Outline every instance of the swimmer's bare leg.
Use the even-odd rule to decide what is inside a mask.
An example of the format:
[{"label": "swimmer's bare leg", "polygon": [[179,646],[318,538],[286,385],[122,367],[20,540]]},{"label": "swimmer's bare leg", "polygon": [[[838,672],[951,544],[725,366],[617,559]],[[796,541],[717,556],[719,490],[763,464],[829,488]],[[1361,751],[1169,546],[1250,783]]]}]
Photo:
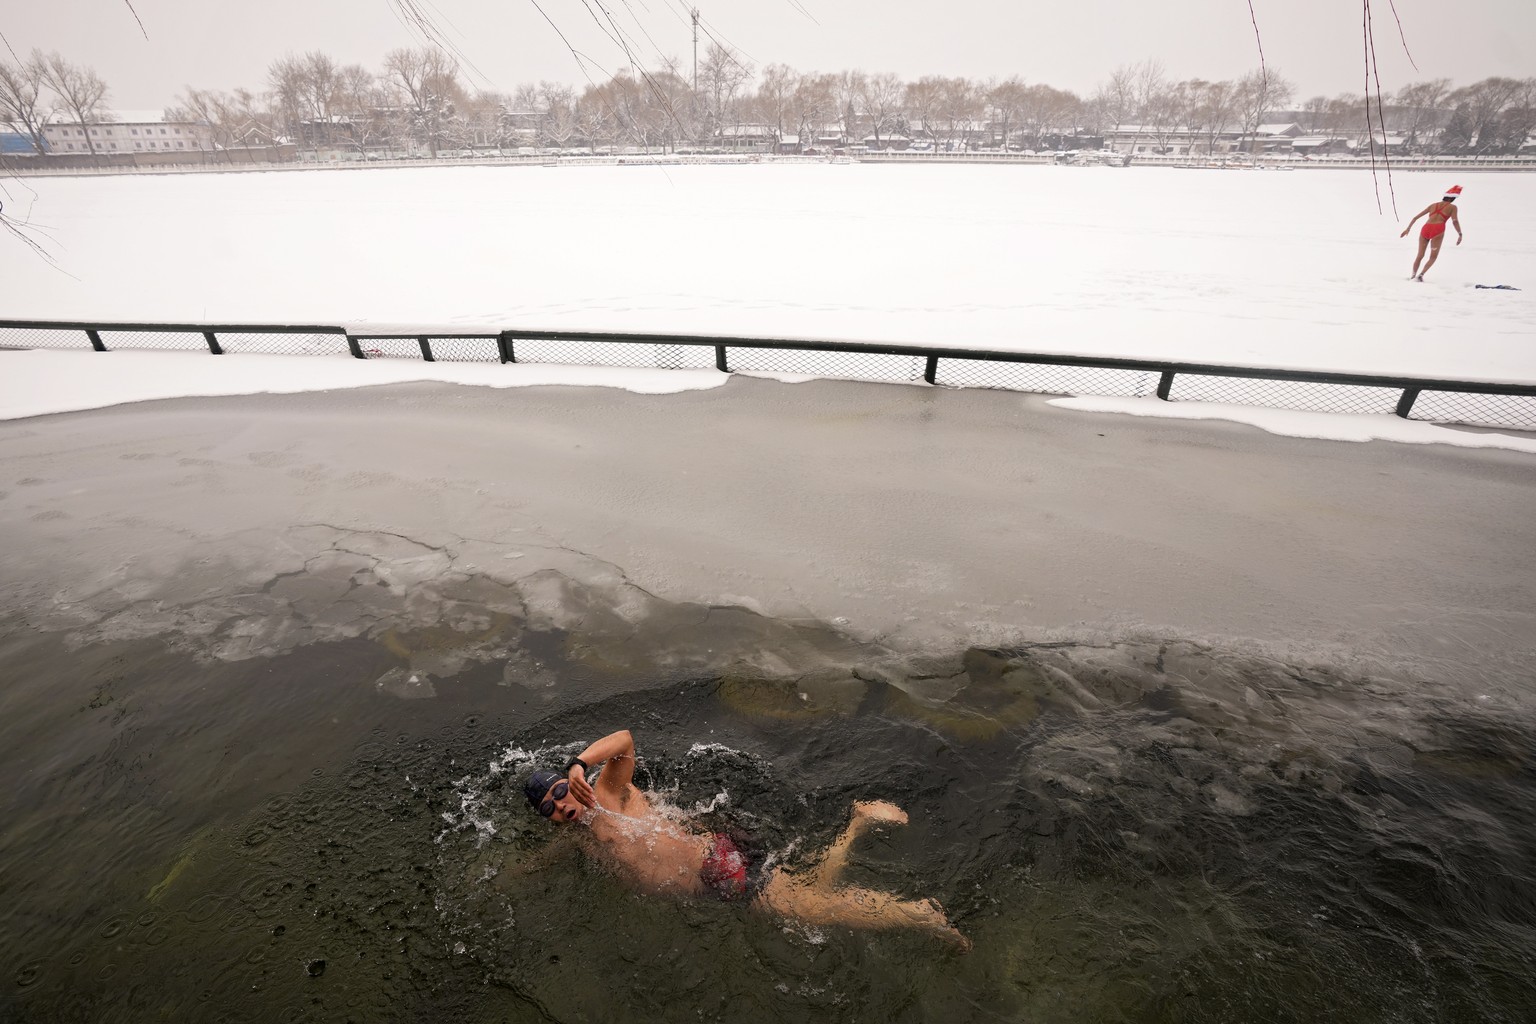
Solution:
[{"label": "swimmer's bare leg", "polygon": [[1435,237],[1430,245],[1430,250],[1428,262],[1424,266],[1423,270],[1419,272],[1418,277],[1421,281],[1424,276],[1437,260],[1441,247],[1444,235]]},{"label": "swimmer's bare leg", "polygon": [[846,866],[849,851],[856,838],[878,824],[905,825],[909,820],[905,812],[895,805],[885,801],[860,801],[853,804],[849,824],[833,843],[820,856],[810,871],[818,884],[830,888],[838,883]]},{"label": "swimmer's bare leg", "polygon": [[864,930],[886,930],[907,929],[926,932],[953,944],[963,951],[970,951],[972,944],[948,919],[941,905],[932,899],[902,900],[891,894],[857,887],[826,888],[814,879],[803,879],[775,870],[759,898],[765,907],[785,918],[812,925],[839,926]]},{"label": "swimmer's bare leg", "polygon": [[774,871],[759,898],[767,908],[785,917],[809,924],[880,930],[905,928],[927,932],[948,940],[964,951],[971,949],[971,942],[950,923],[942,907],[932,899],[902,900],[891,894],[837,884],[846,866],[849,850],[857,837],[878,824],[907,824],[908,816],[899,808],[885,801],[855,803],[849,824],[805,875],[790,875],[780,870]]},{"label": "swimmer's bare leg", "polygon": [[1411,280],[1419,278],[1419,267],[1424,257],[1429,241],[1421,236],[1418,242],[1418,248],[1417,252],[1410,275]]}]

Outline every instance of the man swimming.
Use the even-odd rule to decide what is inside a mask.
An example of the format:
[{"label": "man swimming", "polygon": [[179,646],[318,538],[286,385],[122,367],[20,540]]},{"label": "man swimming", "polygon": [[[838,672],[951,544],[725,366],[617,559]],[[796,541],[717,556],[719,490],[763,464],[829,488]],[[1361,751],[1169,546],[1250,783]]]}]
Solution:
[{"label": "man swimming", "polygon": [[[1463,189],[1458,184],[1447,190],[1442,201],[1431,204],[1413,218],[1399,237],[1407,237],[1413,226],[1421,217],[1427,217],[1418,241],[1418,249],[1410,276],[1411,280],[1422,282],[1424,274],[1434,265],[1440,251],[1447,221],[1455,226],[1457,233],[1457,245],[1461,244],[1463,237],[1457,209],[1454,204]],[[1421,272],[1420,265],[1425,255],[1427,246],[1431,252]]]},{"label": "man swimming", "polygon": [[[905,825],[908,816],[896,806],[883,801],[855,802],[848,826],[808,869],[791,873],[775,866],[754,871],[747,858],[724,833],[706,834],[660,813],[633,782],[635,747],[630,731],[621,730],[594,742],[567,764],[564,775],[549,771],[534,772],[523,787],[530,803],[541,815],[558,824],[583,824],[590,828],[598,855],[612,864],[628,881],[649,892],[745,901],[784,917],[808,924],[868,929],[914,929],[932,933],[968,951],[971,943],[949,921],[936,900],[900,900],[894,894],[838,884],[854,839],[877,825]],[[586,773],[602,764],[595,785],[587,780]]]}]

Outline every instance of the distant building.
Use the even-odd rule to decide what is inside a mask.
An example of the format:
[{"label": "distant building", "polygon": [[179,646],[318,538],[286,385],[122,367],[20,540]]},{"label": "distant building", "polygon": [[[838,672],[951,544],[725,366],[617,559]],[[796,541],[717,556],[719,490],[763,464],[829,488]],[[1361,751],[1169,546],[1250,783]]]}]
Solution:
[{"label": "distant building", "polygon": [[760,151],[773,146],[777,133],[776,128],[771,125],[755,123],[722,124],[717,133],[718,143],[721,147],[736,151]]},{"label": "distant building", "polygon": [[52,114],[44,127],[44,136],[52,153],[62,155],[80,155],[95,152],[102,155],[141,153],[184,153],[213,150],[212,129],[204,122],[186,120],[168,121],[160,111],[114,111],[106,114],[102,119],[82,126],[59,113]]}]

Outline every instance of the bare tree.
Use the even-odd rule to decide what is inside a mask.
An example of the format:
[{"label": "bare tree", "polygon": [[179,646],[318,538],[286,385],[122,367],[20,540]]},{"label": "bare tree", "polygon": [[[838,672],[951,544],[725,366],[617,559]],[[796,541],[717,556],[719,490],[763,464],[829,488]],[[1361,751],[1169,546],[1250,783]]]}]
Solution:
[{"label": "bare tree", "polygon": [[38,155],[48,153],[44,130],[47,113],[43,108],[41,97],[46,77],[45,60],[39,51],[34,50],[27,60],[15,66],[0,60],[0,122],[28,138]]},{"label": "bare tree", "polygon": [[1245,74],[1236,84],[1234,100],[1236,113],[1242,138],[1249,140],[1245,143],[1240,140],[1239,149],[1258,150],[1257,133],[1265,118],[1272,111],[1282,107],[1289,102],[1294,92],[1294,86],[1276,71],[1261,69]]},{"label": "bare tree", "polygon": [[1172,151],[1175,135],[1180,131],[1187,129],[1189,102],[1187,92],[1187,83],[1165,83],[1156,84],[1145,99],[1140,120],[1152,139],[1155,153],[1166,155]]},{"label": "bare tree", "polygon": [[102,122],[107,116],[105,102],[108,92],[107,86],[92,69],[72,64],[55,51],[43,58],[44,81],[55,94],[62,110],[81,130],[92,158],[97,156],[89,124]]},{"label": "bare tree", "polygon": [[1500,129],[1504,139],[1503,147],[1507,153],[1517,153],[1536,130],[1536,78],[1527,78],[1521,81],[1500,119]]},{"label": "bare tree", "polygon": [[244,149],[248,160],[252,158],[252,144],[266,147],[272,144],[277,134],[270,113],[254,94],[243,88],[229,94],[207,90],[200,90],[187,86],[178,98],[178,102],[170,112],[207,125],[214,153],[228,154],[233,150]]},{"label": "bare tree", "polygon": [[1491,77],[1457,90],[1448,97],[1449,101],[1464,109],[1467,122],[1465,147],[1478,154],[1488,153],[1500,149],[1504,140],[1499,120],[1506,107],[1521,93],[1521,80],[1499,77]]},{"label": "bare tree", "polygon": [[945,79],[935,76],[926,76],[907,84],[904,95],[907,134],[915,139],[921,134],[934,141],[937,137],[934,125],[944,104]]},{"label": "bare tree", "polygon": [[1068,128],[1075,128],[1084,106],[1083,102],[1076,94],[1041,84],[1025,87],[1020,114],[1022,122],[1031,139],[1030,149],[1041,149],[1046,137],[1063,135]]},{"label": "bare tree", "polygon": [[985,113],[985,94],[978,85],[963,77],[945,79],[939,95],[940,131],[943,137],[945,151],[969,150],[973,137],[979,134]]},{"label": "bare tree", "polygon": [[1407,145],[1414,150],[1424,146],[1424,139],[1439,127],[1443,118],[1443,108],[1450,90],[1450,80],[1440,78],[1412,84],[1404,87],[1395,94],[1400,131],[1405,132]]},{"label": "bare tree", "polygon": [[1237,88],[1232,81],[1198,82],[1193,85],[1194,94],[1191,109],[1191,128],[1204,138],[1204,149],[1208,156],[1214,154],[1217,139],[1228,130],[1235,117]]},{"label": "bare tree", "polygon": [[390,103],[385,90],[373,72],[360,65],[348,65],[337,70],[333,99],[335,112],[346,124],[349,140],[359,153],[366,153],[389,136]]},{"label": "bare tree", "polygon": [[751,102],[754,118],[773,127],[775,148],[782,144],[785,134],[785,126],[792,117],[793,99],[801,77],[800,73],[784,64],[771,64],[764,68],[757,93]]},{"label": "bare tree", "polygon": [[878,73],[862,77],[860,81],[861,89],[856,100],[868,124],[869,129],[875,140],[877,147],[881,144],[882,134],[889,134],[898,123],[904,86],[900,79],[892,73]]},{"label": "bare tree", "polygon": [[384,73],[404,90],[408,101],[408,118],[411,138],[425,143],[434,159],[441,147],[453,141],[459,126],[455,124],[455,104],[464,102],[463,88],[458,83],[458,63],[440,49],[429,47],[419,49],[402,48],[391,51],[385,58]]},{"label": "bare tree", "polygon": [[722,126],[736,119],[736,102],[739,94],[752,75],[752,66],[735,50],[717,43],[711,43],[699,68],[698,77],[698,88],[705,98],[706,105],[701,118],[702,135],[717,137]]},{"label": "bare tree", "polygon": [[1300,127],[1308,134],[1316,134],[1331,127],[1328,114],[1330,101],[1327,97],[1319,95],[1308,99],[1302,106],[1299,112],[1300,118]]},{"label": "bare tree", "polygon": [[307,74],[302,58],[288,54],[274,61],[268,68],[267,83],[282,131],[296,141],[302,140],[301,124],[306,109]]},{"label": "bare tree", "polygon": [[549,82],[541,82],[539,89],[540,115],[539,132],[542,142],[564,149],[578,133],[579,128],[574,90],[567,86]]},{"label": "bare tree", "polygon": [[863,139],[863,128],[861,122],[860,101],[865,89],[865,72],[856,69],[844,71],[833,76],[834,82],[833,89],[836,106],[840,116],[843,137],[850,142]]},{"label": "bare tree", "polygon": [[801,151],[813,146],[822,131],[837,117],[836,76],[828,74],[809,74],[800,76],[790,97],[791,109],[795,123]]},{"label": "bare tree", "polygon": [[1013,131],[1019,126],[1028,93],[1027,86],[1016,75],[1001,82],[992,82],[986,87],[985,96],[991,115],[990,126],[1003,150],[1008,150]]},{"label": "bare tree", "polygon": [[1168,85],[1162,64],[1155,59],[1150,58],[1136,64],[1119,66],[1094,97],[1108,122],[1112,120],[1117,131],[1121,130],[1127,122],[1134,121],[1135,127],[1130,144],[1130,150],[1133,154],[1152,112],[1151,107],[1155,99],[1161,98]]},{"label": "bare tree", "polygon": [[576,119],[578,132],[586,141],[589,149],[595,152],[596,148],[600,143],[611,144],[615,137],[615,122],[611,109],[590,91],[577,102]]}]

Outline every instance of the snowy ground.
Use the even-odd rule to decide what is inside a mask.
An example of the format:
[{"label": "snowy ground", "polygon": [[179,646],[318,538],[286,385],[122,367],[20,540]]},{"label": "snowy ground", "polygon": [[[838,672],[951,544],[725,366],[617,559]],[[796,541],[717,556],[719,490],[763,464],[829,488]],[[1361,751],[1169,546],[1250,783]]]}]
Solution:
[{"label": "snowy ground", "polygon": [[[235,174],[5,182],[7,213],[29,217],[60,263],[54,270],[11,237],[0,238],[0,318],[281,321],[613,329],[833,338],[1179,359],[1262,366],[1536,382],[1536,174],[1464,175],[1466,245],[1449,244],[1426,285],[1406,281],[1413,247],[1397,233],[1410,216],[1454,182],[1438,174],[1400,172],[1393,177],[1401,216],[1378,215],[1369,174],[990,166],[757,165],[712,167],[442,168],[321,174]],[[1477,291],[1475,283],[1516,285],[1521,291]]]}]

